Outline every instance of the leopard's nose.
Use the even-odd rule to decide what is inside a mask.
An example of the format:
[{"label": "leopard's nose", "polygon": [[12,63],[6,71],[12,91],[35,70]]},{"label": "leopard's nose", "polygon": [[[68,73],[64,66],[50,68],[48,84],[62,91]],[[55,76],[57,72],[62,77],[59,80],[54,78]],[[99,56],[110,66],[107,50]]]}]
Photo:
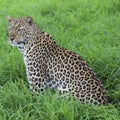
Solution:
[{"label": "leopard's nose", "polygon": [[10,37],[10,40],[13,41],[14,39],[14,37]]}]

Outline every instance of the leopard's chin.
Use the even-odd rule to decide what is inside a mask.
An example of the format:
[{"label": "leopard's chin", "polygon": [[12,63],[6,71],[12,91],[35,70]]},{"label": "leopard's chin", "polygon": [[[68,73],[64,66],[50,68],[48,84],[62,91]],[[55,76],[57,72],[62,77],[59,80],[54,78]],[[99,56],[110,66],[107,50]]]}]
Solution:
[{"label": "leopard's chin", "polygon": [[9,39],[9,43],[11,46],[19,48],[19,50],[23,53],[24,52],[24,48],[25,44],[24,42],[18,42],[10,41]]}]

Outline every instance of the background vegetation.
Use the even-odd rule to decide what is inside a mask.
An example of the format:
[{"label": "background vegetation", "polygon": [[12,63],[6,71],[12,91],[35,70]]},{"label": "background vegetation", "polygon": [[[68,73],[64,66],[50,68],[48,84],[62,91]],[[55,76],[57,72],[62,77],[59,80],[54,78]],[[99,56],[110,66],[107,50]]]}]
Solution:
[{"label": "background vegetation", "polygon": [[[0,120],[120,120],[120,1],[118,0],[1,0],[0,3]],[[68,101],[64,98],[57,98],[57,93],[50,95],[50,94],[35,96],[37,95],[32,96],[29,90],[27,79],[26,80],[25,68],[22,57],[20,53],[17,49],[12,47],[8,44],[6,32],[8,28],[7,14],[15,17],[28,16],[32,16],[41,29],[51,34],[55,39],[59,45],[72,50],[83,57],[96,72],[103,83],[107,91],[107,94],[109,98],[109,102],[108,106],[93,106],[80,104],[78,101],[74,101],[72,100]]]}]

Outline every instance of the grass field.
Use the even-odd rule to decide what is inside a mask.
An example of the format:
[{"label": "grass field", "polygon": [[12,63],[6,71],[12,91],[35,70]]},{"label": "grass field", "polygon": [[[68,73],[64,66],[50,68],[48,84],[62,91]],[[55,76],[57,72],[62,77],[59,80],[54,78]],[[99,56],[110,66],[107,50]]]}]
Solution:
[{"label": "grass field", "polygon": [[[0,120],[120,120],[120,1],[118,0],[1,0],[0,3]],[[37,96],[30,93],[26,76],[25,72],[25,68],[22,57],[20,53],[17,48],[13,48],[8,44],[6,32],[8,28],[7,14],[15,17],[28,16],[32,16],[41,29],[51,34],[55,39],[59,45],[72,50],[83,57],[95,71],[101,80],[104,85],[106,89],[109,100],[108,106],[97,106],[85,105],[81,104],[77,101],[72,100],[68,101],[64,98],[57,98],[57,93],[51,95],[49,91],[43,96],[41,95]]]}]

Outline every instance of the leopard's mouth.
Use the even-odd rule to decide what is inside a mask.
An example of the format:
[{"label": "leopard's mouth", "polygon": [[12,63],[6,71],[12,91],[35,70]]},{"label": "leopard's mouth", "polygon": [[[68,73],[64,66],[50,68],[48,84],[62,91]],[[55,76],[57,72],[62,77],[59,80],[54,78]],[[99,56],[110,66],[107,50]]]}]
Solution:
[{"label": "leopard's mouth", "polygon": [[13,39],[13,42],[10,38],[9,40],[9,44],[11,44],[11,46],[15,46],[18,47],[18,48],[23,50],[25,45],[25,44],[24,40],[18,41],[14,41]]}]

